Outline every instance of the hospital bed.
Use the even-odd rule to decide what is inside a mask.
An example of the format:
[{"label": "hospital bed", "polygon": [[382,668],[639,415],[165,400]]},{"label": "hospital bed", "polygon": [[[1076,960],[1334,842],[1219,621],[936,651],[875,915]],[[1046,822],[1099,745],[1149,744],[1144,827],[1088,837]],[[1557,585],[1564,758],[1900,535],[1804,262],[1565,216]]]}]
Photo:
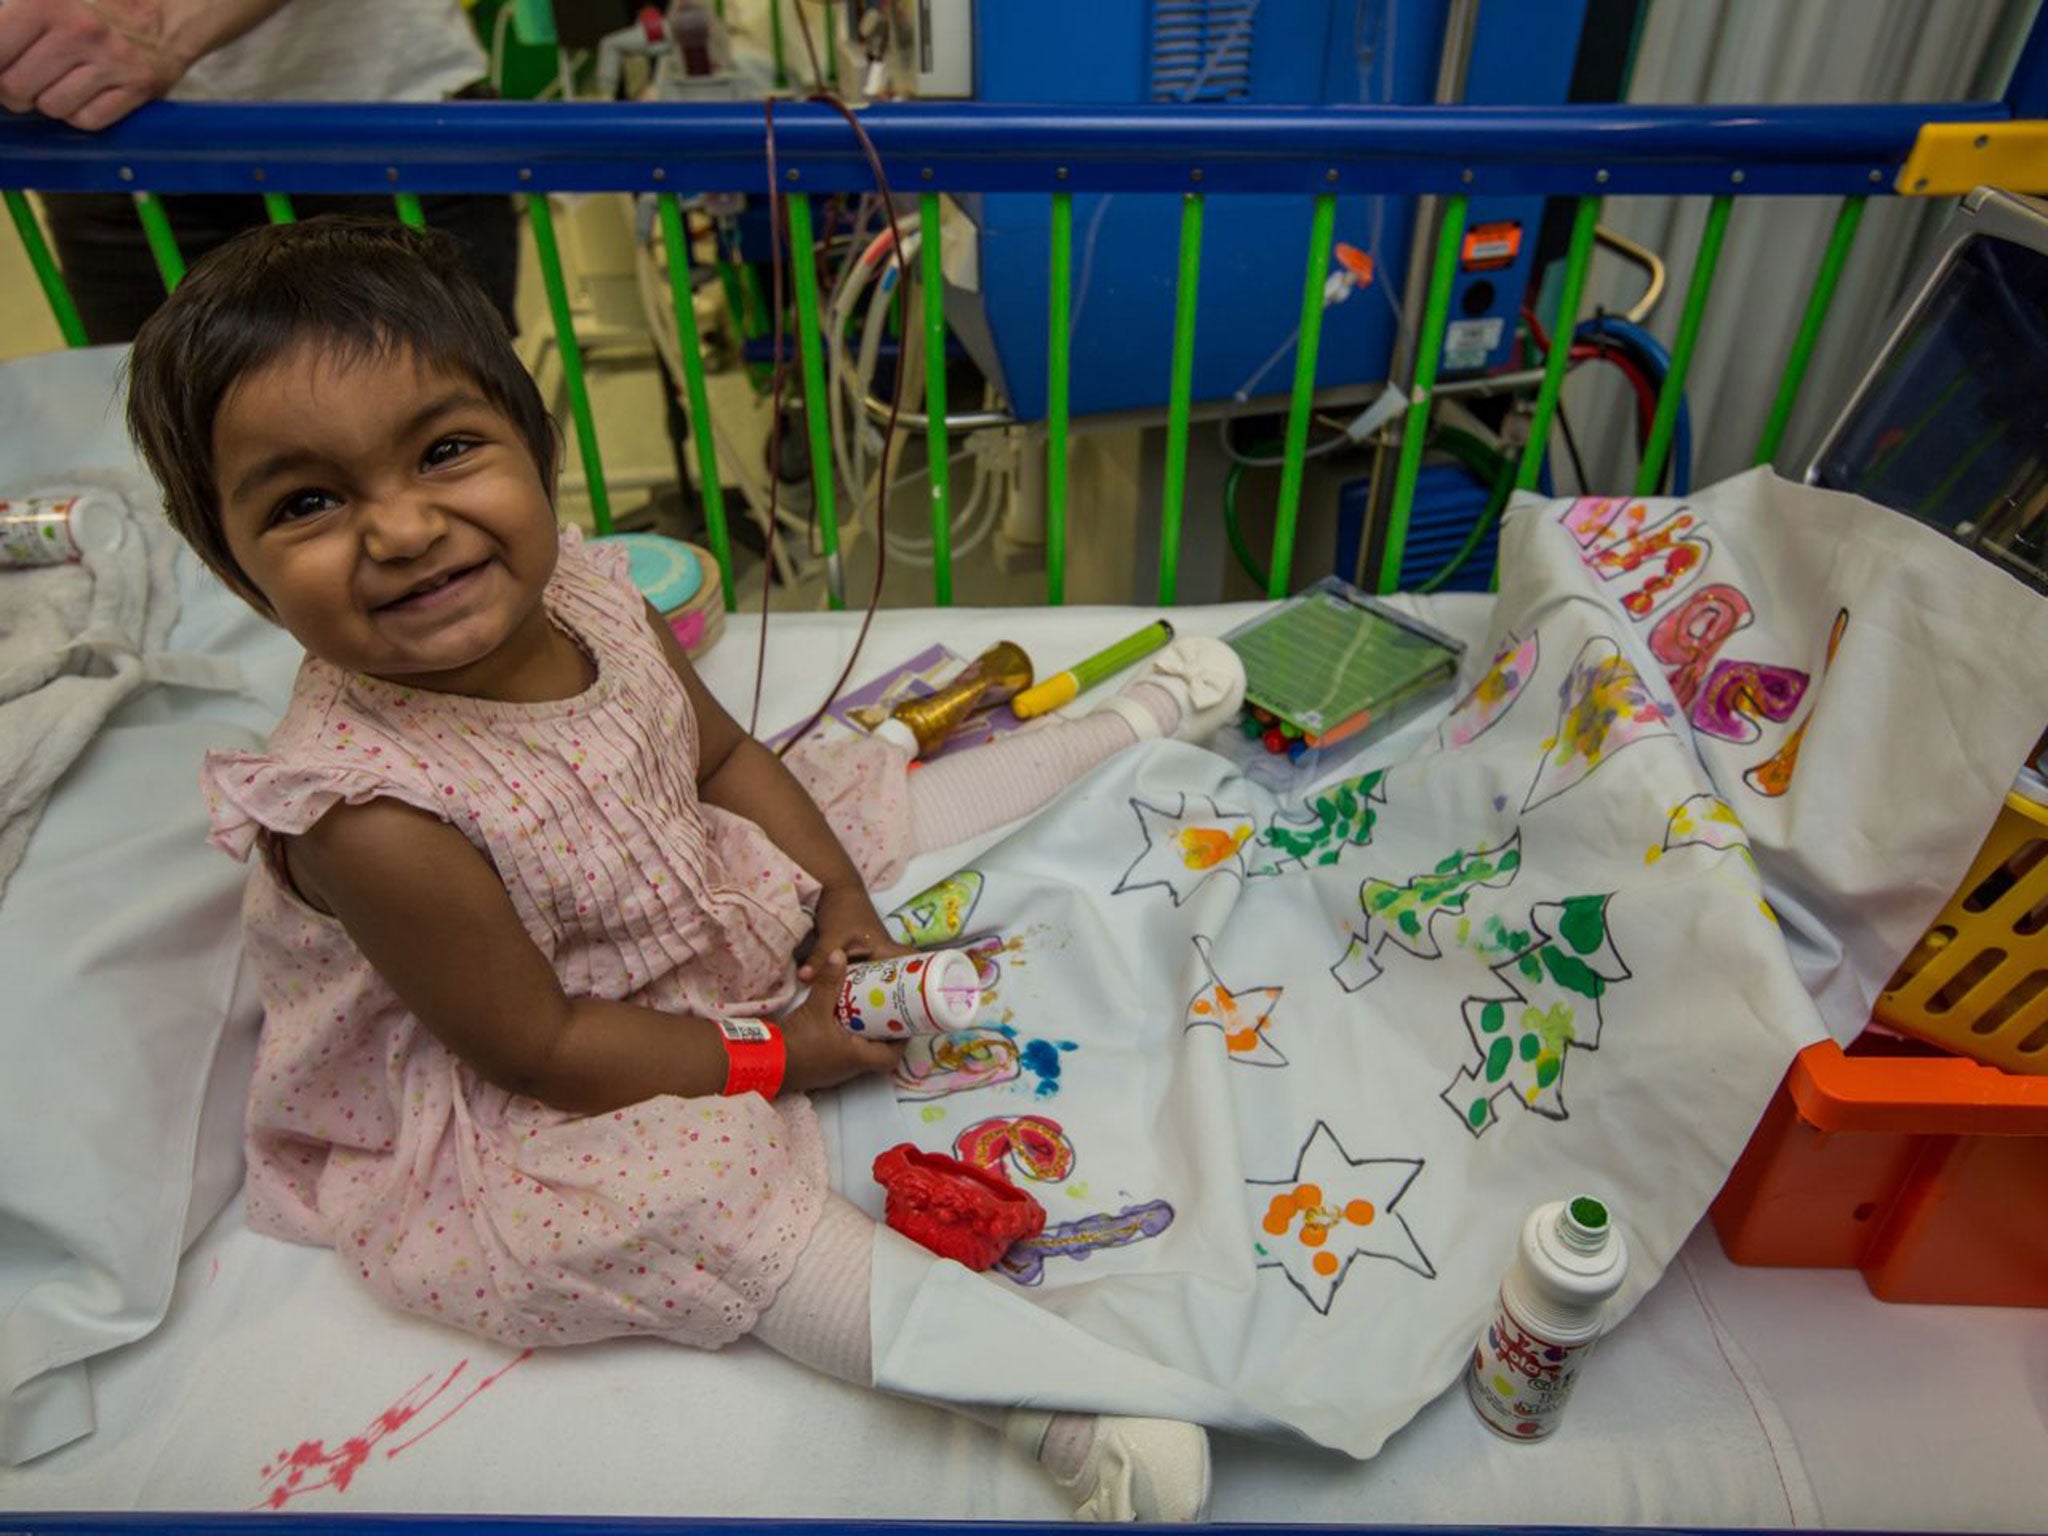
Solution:
[{"label": "hospital bed", "polygon": [[[1046,1521],[1062,1515],[1049,1484],[950,1413],[822,1383],[749,1343],[706,1357],[638,1341],[524,1356],[383,1309],[322,1252],[258,1238],[242,1225],[232,1160],[253,1012],[231,964],[235,869],[200,847],[201,809],[185,792],[199,748],[256,739],[281,706],[294,661],[289,646],[180,559],[181,615],[168,647],[237,661],[243,695],[155,689],[126,706],[62,786],[0,915],[10,991],[55,1032],[71,1007],[178,1037],[175,1105],[93,1104],[87,1088],[8,1081],[7,1096],[78,1092],[83,1117],[160,1121],[125,1173],[174,1190],[105,1325],[109,1346],[53,1392],[83,1393],[92,1431],[0,1473],[9,1530],[132,1527],[144,1511],[263,1511],[360,1519],[390,1513],[843,1520]],[[1564,1431],[1542,1448],[1499,1442],[1448,1392],[1368,1463],[1269,1442],[1218,1440],[1216,1519],[1244,1523],[2038,1529],[2048,1525],[2048,1317],[2036,1311],[1884,1306],[1850,1272],[1738,1269],[1703,1225],[1633,1319],[1599,1351]],[[1922,193],[1968,173],[1926,146],[2013,132],[2011,103],[1896,108],[1222,113],[1193,109],[1046,116],[960,107],[873,110],[868,129],[899,189],[1032,189],[1054,199],[1050,293],[1067,293],[1072,229],[1060,209],[1076,190],[1178,191],[1195,211],[1236,191],[1428,193],[1445,199],[1439,251],[1456,249],[1463,196],[1481,186],[1579,198],[1563,310],[1576,312],[1600,197],[1653,191],[1713,198],[1712,240],[1737,194],[1884,195],[1911,154]],[[646,191],[763,190],[760,113],[751,109],[490,108],[188,108],[153,110],[98,140],[18,123],[0,125],[0,182],[33,189]],[[112,409],[119,355],[83,350],[7,366],[0,389],[0,468],[11,481],[131,464]],[[1029,611],[891,611],[878,616],[865,653],[879,664],[944,636],[957,651],[1011,637],[1036,654],[1079,655],[1134,628],[1140,610],[1064,608],[1063,359],[1053,325],[1047,606]],[[762,725],[798,720],[853,645],[858,616],[833,610],[772,621]],[[839,119],[822,107],[777,111],[781,174],[802,249],[807,195],[868,189],[868,170]],[[1271,589],[1286,592],[1314,374],[1314,305],[1305,303]],[[1715,265],[1702,251],[1643,472],[1654,486]],[[751,689],[755,622],[736,614],[703,671],[729,704]],[[1441,259],[1425,309],[1413,394],[1425,406],[1447,316]],[[1401,459],[1379,570],[1392,581],[1419,462],[1420,430]],[[1433,622],[1476,643],[1486,627],[1485,597],[1406,600]],[[1179,507],[1168,497],[1158,597],[1173,600]],[[1202,607],[1176,613],[1185,629],[1220,634],[1248,610]],[[799,263],[800,347],[817,355],[820,317]],[[696,336],[681,336],[700,431],[707,431]],[[906,893],[974,853],[930,855],[905,876]],[[729,576],[729,542],[714,489],[707,508],[714,550]],[[1319,217],[1304,289],[1319,291],[1329,228]],[[1840,251],[1814,281],[1813,324],[1824,318]],[[1556,404],[1563,348],[1540,386],[1538,424]],[[943,384],[929,403],[934,454],[945,455]],[[1190,402],[1177,391],[1168,428],[1184,447]],[[603,481],[589,432],[577,432],[586,475]],[[829,496],[817,508],[826,551],[838,540]],[[1372,749],[1390,761],[1434,722]],[[951,597],[942,559],[933,603]]]}]

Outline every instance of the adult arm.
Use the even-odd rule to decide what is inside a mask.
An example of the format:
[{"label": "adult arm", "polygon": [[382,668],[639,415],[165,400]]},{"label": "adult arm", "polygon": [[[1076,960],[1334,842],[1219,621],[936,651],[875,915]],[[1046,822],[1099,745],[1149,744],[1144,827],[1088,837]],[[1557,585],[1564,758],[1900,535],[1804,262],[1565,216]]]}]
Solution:
[{"label": "adult arm", "polygon": [[89,132],[105,128],[147,102],[167,94],[198,59],[245,34],[284,5],[288,0],[5,0],[0,5],[0,104],[17,113],[35,111]]}]

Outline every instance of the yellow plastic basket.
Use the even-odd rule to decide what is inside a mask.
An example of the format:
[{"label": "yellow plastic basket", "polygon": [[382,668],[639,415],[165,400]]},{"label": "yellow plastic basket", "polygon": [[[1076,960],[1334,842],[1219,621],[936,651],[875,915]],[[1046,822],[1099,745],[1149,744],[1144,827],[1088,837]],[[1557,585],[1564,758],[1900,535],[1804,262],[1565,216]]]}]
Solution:
[{"label": "yellow plastic basket", "polygon": [[1878,1022],[2011,1072],[2048,1074],[2048,809],[2013,792],[1960,888],[1887,985],[1874,1010]]}]

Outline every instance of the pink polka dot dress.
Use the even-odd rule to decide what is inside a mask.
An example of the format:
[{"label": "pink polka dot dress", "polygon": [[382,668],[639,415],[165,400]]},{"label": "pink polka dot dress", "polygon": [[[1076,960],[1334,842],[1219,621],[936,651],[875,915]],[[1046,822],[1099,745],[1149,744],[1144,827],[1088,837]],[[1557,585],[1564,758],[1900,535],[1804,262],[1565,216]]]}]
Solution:
[{"label": "pink polka dot dress", "polygon": [[[408,1013],[335,920],[308,908],[258,858],[245,896],[246,953],[260,983],[266,1014],[248,1112],[248,1216],[259,1231],[338,1249],[375,1290],[406,1309],[517,1345],[564,1344],[639,1333],[715,1348],[746,1332],[773,1296],[816,1223],[828,1182],[817,1119],[802,1095],[653,1099],[617,1112],[582,1118],[487,1084]],[[565,701],[521,705],[404,689],[308,658],[266,753],[212,753],[204,773],[216,843],[244,860],[266,832],[297,835],[337,803],[389,798],[441,816],[494,863],[526,930],[570,993],[685,1014],[772,1015],[794,997],[793,950],[809,932],[817,885],[754,824],[697,798],[697,723],[615,551],[586,547],[570,532],[544,600],[555,623],[581,643],[598,670],[591,688]],[[870,879],[900,857],[909,839],[903,758],[866,742],[791,763]]]}]

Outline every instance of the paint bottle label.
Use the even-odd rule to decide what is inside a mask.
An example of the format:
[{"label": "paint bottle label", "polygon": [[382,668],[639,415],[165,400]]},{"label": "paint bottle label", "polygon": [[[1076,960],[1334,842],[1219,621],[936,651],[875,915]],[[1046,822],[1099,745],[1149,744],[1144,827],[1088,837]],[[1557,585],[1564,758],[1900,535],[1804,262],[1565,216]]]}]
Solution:
[{"label": "paint bottle label", "polygon": [[85,500],[76,496],[26,496],[17,500],[0,500],[0,565],[65,565],[85,555],[71,513]]},{"label": "paint bottle label", "polygon": [[850,966],[845,973],[835,1008],[835,1018],[847,1030],[877,1038],[894,1039],[966,1029],[974,1024],[982,1006],[979,976],[972,959],[961,950],[939,950]]},{"label": "paint bottle label", "polygon": [[1503,1299],[1498,1302],[1494,1316],[1477,1345],[1467,1380],[1468,1393],[1483,1422],[1505,1437],[1517,1440],[1541,1440],[1556,1429],[1593,1340],[1572,1344],[1560,1344],[1540,1338],[1516,1320]]}]

